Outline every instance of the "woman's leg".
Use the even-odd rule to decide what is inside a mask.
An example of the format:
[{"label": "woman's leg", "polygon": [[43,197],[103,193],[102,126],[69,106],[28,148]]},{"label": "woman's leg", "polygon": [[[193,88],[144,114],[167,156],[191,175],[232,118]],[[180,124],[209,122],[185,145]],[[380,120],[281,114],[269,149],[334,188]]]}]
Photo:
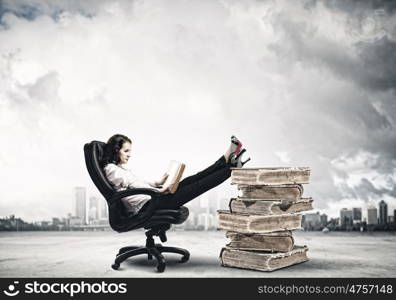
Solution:
[{"label": "woman's leg", "polygon": [[225,156],[223,155],[213,164],[207,168],[199,172],[194,175],[184,178],[179,184],[178,189],[180,189],[188,185],[201,179],[202,179],[210,174],[214,173],[214,172],[227,166],[227,164]]},{"label": "woman's leg", "polygon": [[154,200],[156,209],[176,209],[209,190],[217,186],[226,180],[230,177],[231,173],[230,167],[226,165],[225,167],[219,169],[212,173],[193,182],[186,184],[182,187],[179,186],[178,190],[173,194],[161,195]]},{"label": "woman's leg", "polygon": [[182,180],[179,185],[179,189],[189,185],[200,180],[217,171],[218,170],[228,166],[228,163],[230,159],[230,155],[233,153],[237,154],[241,151],[242,143],[234,136],[232,136],[230,145],[226,151],[224,155],[223,155],[213,164],[207,168],[202,171],[197,173],[197,174],[190,176]]},{"label": "woman's leg", "polygon": [[178,208],[188,202],[220,184],[230,177],[231,173],[229,160],[232,153],[240,152],[242,145],[238,139],[233,135],[231,138],[231,144],[224,155],[221,156],[214,164],[192,176],[187,177],[181,181],[175,194],[163,194],[150,200],[143,208],[150,206],[154,206],[157,209],[161,209]]}]

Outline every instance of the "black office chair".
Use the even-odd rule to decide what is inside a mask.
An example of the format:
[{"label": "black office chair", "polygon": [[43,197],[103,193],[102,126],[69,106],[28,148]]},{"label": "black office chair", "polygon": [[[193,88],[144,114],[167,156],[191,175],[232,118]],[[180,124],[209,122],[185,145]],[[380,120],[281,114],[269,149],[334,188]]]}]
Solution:
[{"label": "black office chair", "polygon": [[103,156],[105,143],[98,141],[93,141],[84,145],[85,162],[90,176],[96,186],[107,201],[109,213],[109,222],[112,229],[120,233],[129,231],[140,228],[146,229],[146,244],[144,247],[130,246],[121,248],[118,253],[112,266],[113,269],[117,270],[122,262],[130,257],[142,254],[147,254],[150,261],[153,255],[157,260],[157,271],[164,272],[166,265],[162,252],[177,253],[182,255],[181,262],[187,262],[190,255],[188,251],[184,249],[173,247],[165,247],[160,244],[155,244],[153,236],[158,236],[162,242],[167,242],[166,231],[171,228],[171,224],[181,224],[187,219],[189,212],[187,208],[183,206],[176,210],[171,209],[161,210],[155,210],[153,206],[149,206],[148,209],[135,215],[132,215],[126,211],[121,199],[128,196],[139,194],[146,194],[151,196],[152,198],[158,196],[158,193],[149,189],[129,189],[117,192],[107,179],[100,165]]}]

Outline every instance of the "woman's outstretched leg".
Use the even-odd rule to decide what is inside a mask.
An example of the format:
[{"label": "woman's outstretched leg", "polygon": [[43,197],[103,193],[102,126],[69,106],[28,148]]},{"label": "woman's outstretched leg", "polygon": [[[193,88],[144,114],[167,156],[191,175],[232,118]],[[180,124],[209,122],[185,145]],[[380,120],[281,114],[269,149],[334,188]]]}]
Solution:
[{"label": "woman's outstretched leg", "polygon": [[162,195],[155,199],[156,203],[155,202],[156,209],[164,209],[173,208],[175,209],[180,207],[188,202],[222,183],[230,177],[231,173],[230,167],[228,165],[196,181],[178,188],[175,194]]},{"label": "woman's outstretched leg", "polygon": [[241,150],[242,144],[235,136],[232,136],[230,145],[226,151],[224,155],[223,155],[213,164],[207,168],[201,171],[194,175],[187,177],[180,182],[179,185],[179,189],[192,183],[202,179],[218,170],[223,168],[227,166],[229,162],[231,154],[236,153],[234,154],[238,154]]},{"label": "woman's outstretched leg", "polygon": [[213,164],[205,169],[195,174],[185,178],[179,183],[178,189],[180,189],[192,183],[202,179],[218,170],[223,168],[227,166],[227,163],[224,155],[223,155]]},{"label": "woman's outstretched leg", "polygon": [[[231,168],[241,164],[241,155],[245,150],[241,148],[242,144],[233,136],[231,139],[231,145],[227,150],[225,154],[212,165],[197,174],[190,176],[181,181],[175,194],[163,194],[158,197],[156,197],[151,200],[156,209],[176,209],[213,188],[221,184],[231,176]],[[232,154],[234,158],[230,158]]]}]

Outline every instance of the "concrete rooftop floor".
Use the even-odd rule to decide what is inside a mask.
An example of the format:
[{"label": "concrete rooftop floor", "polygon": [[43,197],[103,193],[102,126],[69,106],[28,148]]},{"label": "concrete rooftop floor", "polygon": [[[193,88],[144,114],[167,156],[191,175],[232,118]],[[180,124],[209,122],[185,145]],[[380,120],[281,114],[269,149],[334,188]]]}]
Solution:
[{"label": "concrete rooftop floor", "polygon": [[309,249],[308,254],[310,261],[272,272],[263,272],[224,267],[220,265],[219,257],[220,250],[228,241],[225,237],[225,232],[219,231],[168,231],[168,241],[165,245],[185,248],[189,250],[191,255],[190,260],[186,263],[182,264],[178,262],[180,256],[173,254],[164,254],[168,264],[164,273],[157,273],[155,267],[155,260],[148,261],[147,256],[143,255],[131,258],[123,263],[118,271],[112,270],[111,265],[119,248],[130,245],[144,245],[145,237],[143,230],[119,234],[112,231],[106,232],[0,232],[0,277],[87,277],[92,278],[105,277],[264,277],[396,277],[396,233],[341,233],[333,232],[327,233],[294,231],[296,245],[307,245]]}]

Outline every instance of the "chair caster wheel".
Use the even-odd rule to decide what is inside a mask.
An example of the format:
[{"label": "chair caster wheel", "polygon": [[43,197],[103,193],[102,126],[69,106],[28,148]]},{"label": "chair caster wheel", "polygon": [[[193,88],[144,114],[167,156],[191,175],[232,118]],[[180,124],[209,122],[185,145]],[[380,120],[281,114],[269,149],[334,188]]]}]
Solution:
[{"label": "chair caster wheel", "polygon": [[165,263],[161,264],[160,263],[157,267],[157,271],[160,273],[164,272],[164,271],[166,267]]},{"label": "chair caster wheel", "polygon": [[117,263],[113,263],[111,266],[114,270],[118,270],[120,266],[121,265]]},{"label": "chair caster wheel", "polygon": [[186,255],[182,257],[180,261],[182,263],[183,263],[188,261],[190,256],[188,255]]}]

